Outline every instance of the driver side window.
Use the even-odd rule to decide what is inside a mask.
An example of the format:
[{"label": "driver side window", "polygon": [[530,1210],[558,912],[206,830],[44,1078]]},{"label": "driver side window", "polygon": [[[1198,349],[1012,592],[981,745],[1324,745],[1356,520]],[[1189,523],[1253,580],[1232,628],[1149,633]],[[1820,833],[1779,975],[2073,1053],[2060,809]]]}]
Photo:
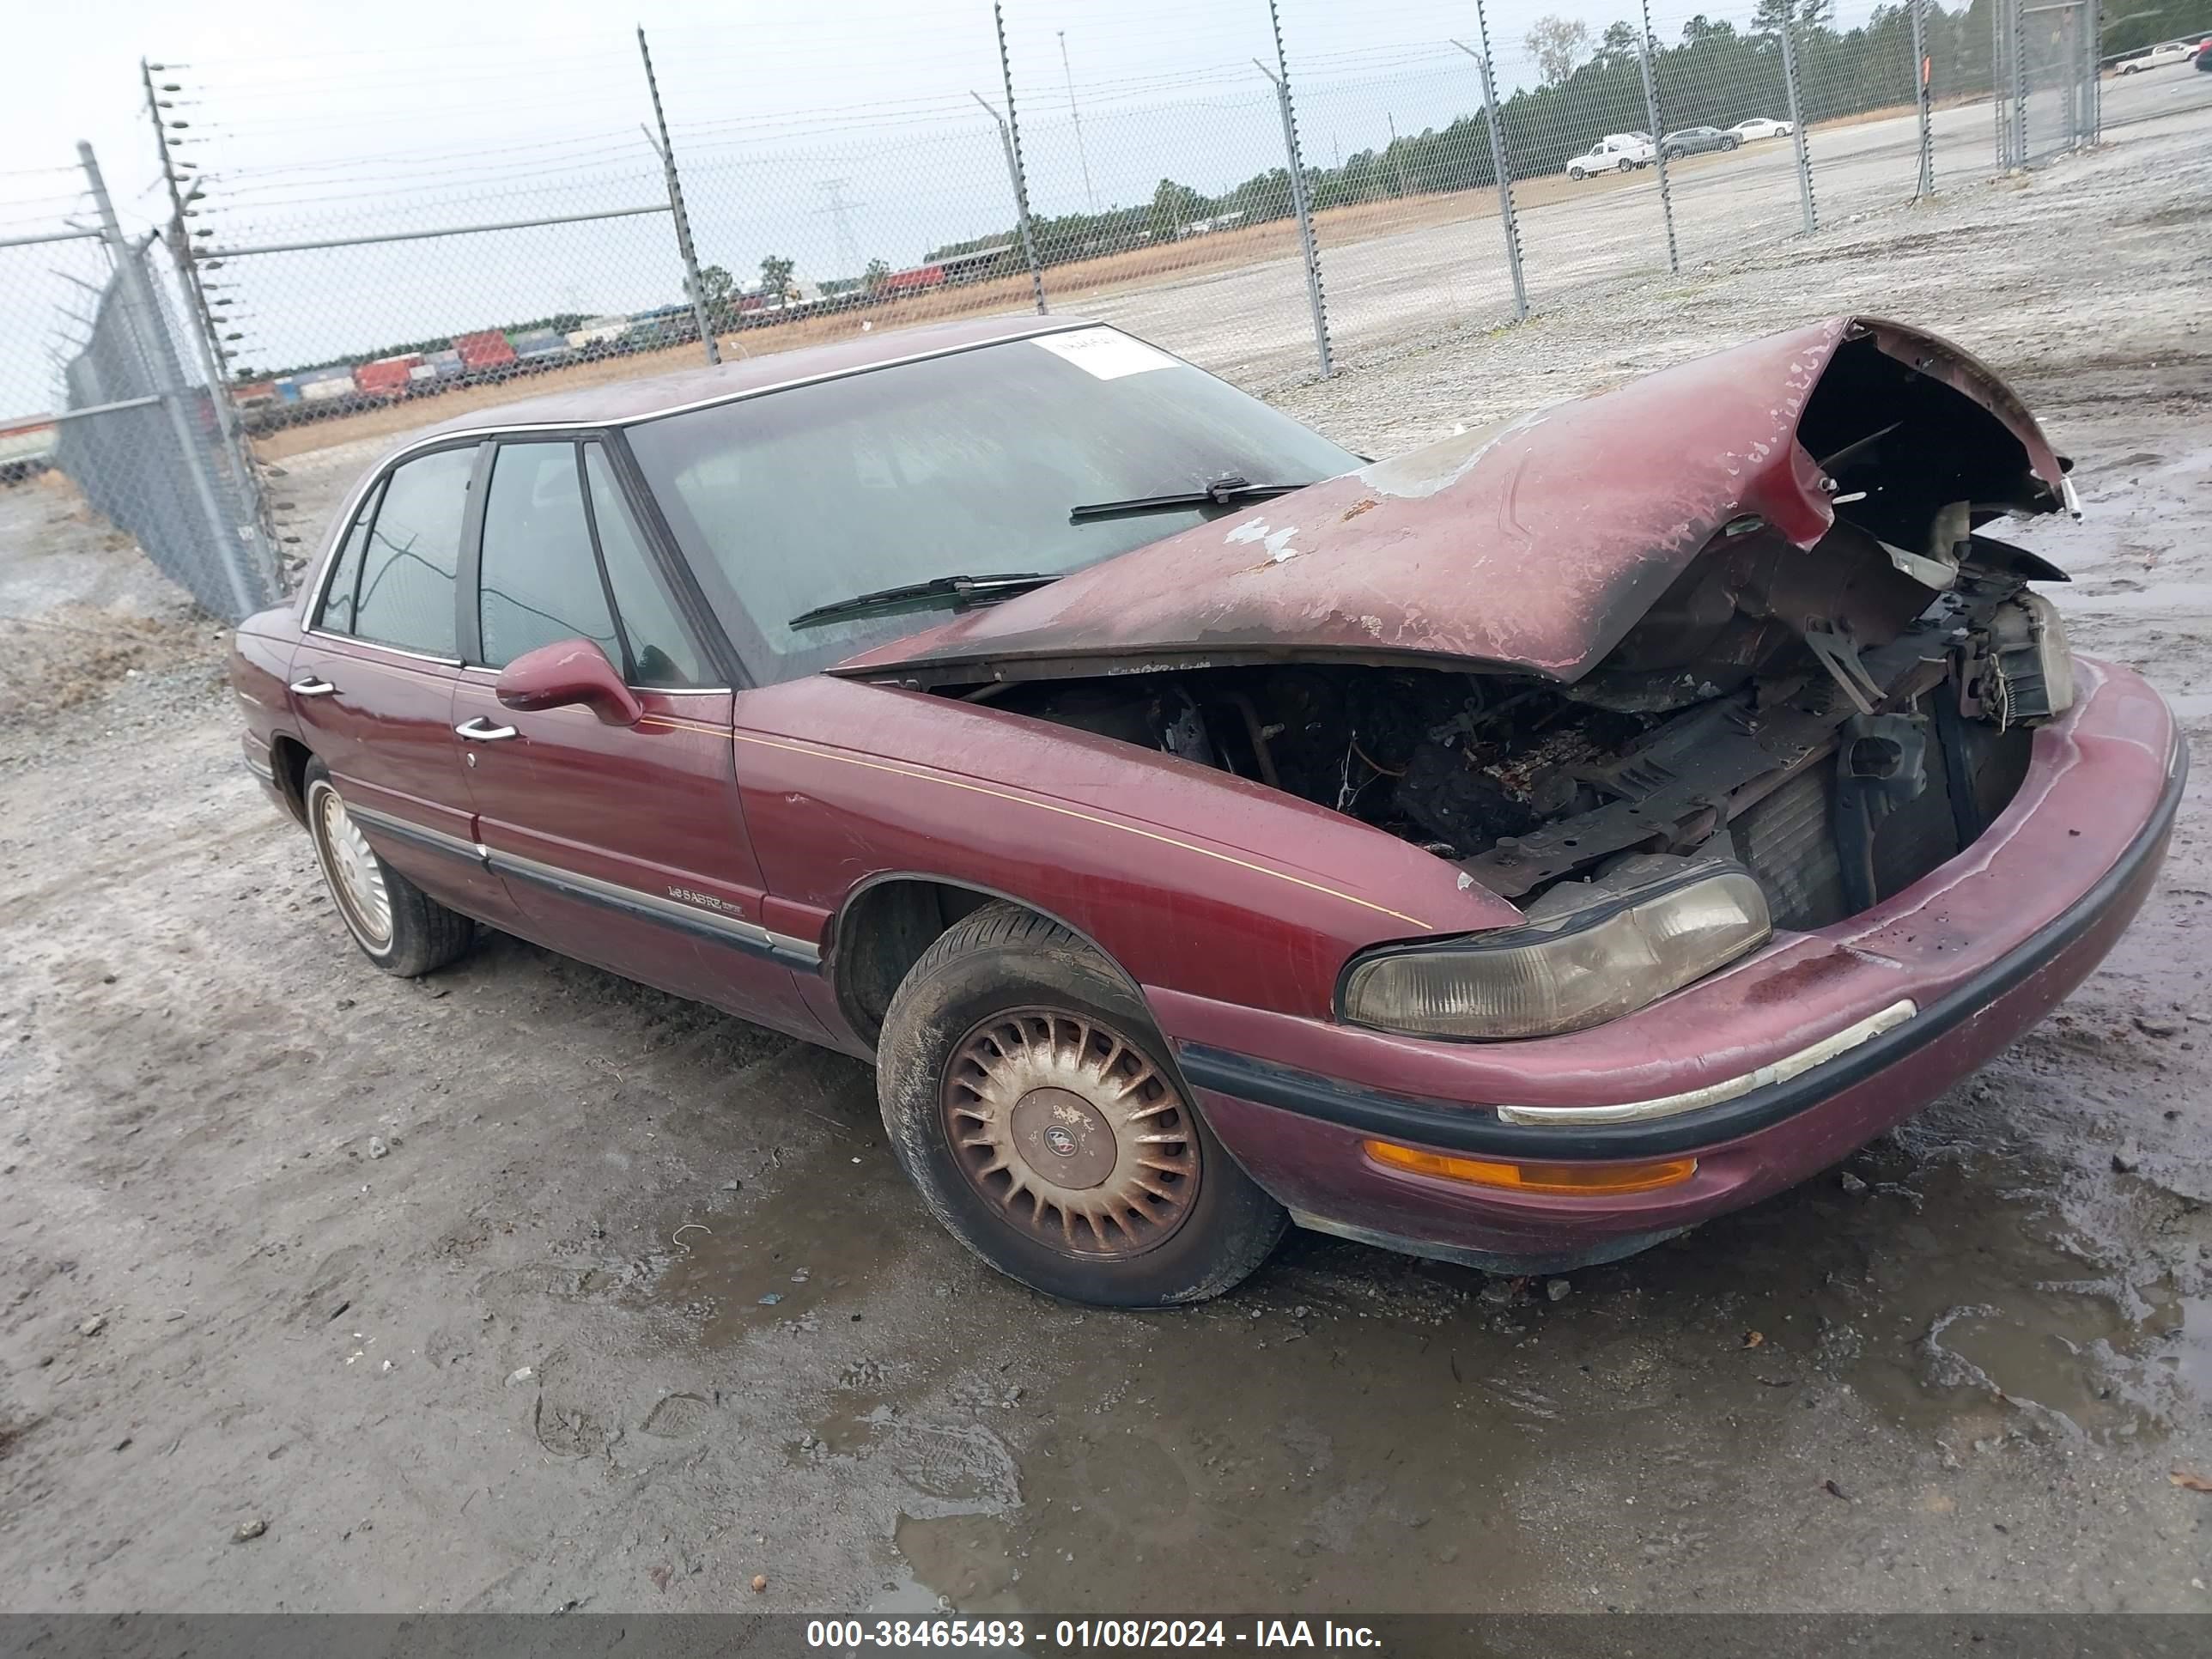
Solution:
[{"label": "driver side window", "polygon": [[713,684],[703,657],[653,567],[641,531],[622,496],[603,445],[562,441],[502,442],[494,458],[483,522],[477,600],[483,665],[498,668],[540,647],[580,637],[593,641],[633,688],[681,690]]},{"label": "driver side window", "polygon": [[619,669],[624,653],[594,554],[585,510],[575,445],[562,441],[501,444],[494,459],[484,511],[479,581],[479,617],[483,665],[500,668],[531,650],[579,636],[593,641]]}]

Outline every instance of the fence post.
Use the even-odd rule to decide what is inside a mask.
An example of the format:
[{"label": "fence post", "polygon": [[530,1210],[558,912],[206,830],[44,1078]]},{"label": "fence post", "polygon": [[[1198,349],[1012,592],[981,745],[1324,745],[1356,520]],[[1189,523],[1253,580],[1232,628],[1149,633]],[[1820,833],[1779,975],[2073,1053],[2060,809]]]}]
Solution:
[{"label": "fence post", "polygon": [[2087,46],[2086,51],[2087,139],[2092,147],[2101,142],[2101,23],[2102,0],[2087,0],[2086,9]]},{"label": "fence post", "polygon": [[1008,124],[988,101],[971,89],[970,97],[980,105],[996,124],[1001,139],[1002,149],[1017,208],[1018,232],[1039,314],[1048,314],[1042,280],[1041,266],[1037,256],[1015,143]]},{"label": "fence post", "polygon": [[721,360],[703,289],[670,137],[645,32],[641,25],[635,32],[659,137],[655,148],[663,163],[665,187],[684,275],[684,287],[709,365],[719,365]]},{"label": "fence post", "polygon": [[1007,111],[1000,125],[1026,257],[1030,266],[1036,309],[1040,315],[1048,314],[1047,299],[1042,276],[1041,258],[1033,236],[1026,186],[1025,172],[1004,16],[1002,0],[994,0],[994,18]]},{"label": "fence post", "polygon": [[189,195],[183,190],[152,75],[154,65],[141,58],[142,82],[156,142],[157,155],[172,210],[169,249],[183,294],[192,312],[195,354],[210,389],[226,454],[255,529],[267,550],[273,574],[278,543],[273,517],[264,489],[258,460],[246,439],[230,391],[232,375],[229,356],[185,222],[190,203],[200,194],[198,182]]},{"label": "fence post", "polygon": [[1925,42],[1924,17],[1926,0],[1910,0],[1918,147],[1918,169],[1914,199],[1917,201],[1934,192],[1931,115],[1931,65]]},{"label": "fence post", "polygon": [[1651,59],[1652,34],[1648,0],[1644,0],[1643,27],[1639,40],[1639,62],[1656,167],[1670,273],[1679,275],[1679,260],[1664,143],[1665,131],[1656,95]]},{"label": "fence post", "polygon": [[[165,409],[179,449],[179,462],[191,476],[197,502],[205,518],[211,539],[210,550],[223,570],[236,604],[239,621],[260,607],[234,555],[236,529],[227,522],[198,453],[170,352],[165,349],[164,325],[138,253],[123,234],[91,144],[80,141],[76,148],[118,285],[118,294],[130,315],[130,331],[149,380]],[[213,397],[228,395],[220,386],[210,389]]]},{"label": "fence post", "polygon": [[1515,320],[1526,321],[1528,309],[1511,186],[1511,170],[1504,148],[1492,70],[1487,52],[1488,44],[1485,9],[1479,0],[1476,7],[1479,29],[1484,50],[1479,53],[1455,39],[1449,43],[1475,59],[1479,68],[1494,174],[1499,201],[1499,214],[1515,298]]},{"label": "fence post", "polygon": [[1333,376],[1334,369],[1318,247],[1313,227],[1298,141],[1277,0],[1268,0],[1279,76],[1255,59],[1255,66],[1274,84],[1286,150],[1292,206],[1299,227],[1320,373],[1323,380]]},{"label": "fence post", "polygon": [[2006,64],[2004,23],[2004,0],[1996,0],[1989,9],[1989,107],[1997,118],[1997,173],[2013,167],[2013,71]]},{"label": "fence post", "polygon": [[1791,137],[1799,179],[1805,235],[1811,236],[1818,231],[1813,180],[1800,93],[1800,84],[1792,33],[1793,21],[1785,15],[1779,29],[1787,104],[1792,131]]},{"label": "fence post", "polygon": [[2027,108],[2028,81],[2025,56],[2026,46],[2024,0],[2001,0],[2010,15],[2013,127],[2012,153],[2014,165],[2025,169],[2028,160]]}]

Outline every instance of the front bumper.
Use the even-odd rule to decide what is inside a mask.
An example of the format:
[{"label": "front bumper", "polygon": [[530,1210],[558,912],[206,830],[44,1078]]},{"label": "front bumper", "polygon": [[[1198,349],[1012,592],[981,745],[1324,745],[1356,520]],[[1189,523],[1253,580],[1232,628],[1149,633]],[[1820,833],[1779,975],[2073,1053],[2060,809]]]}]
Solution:
[{"label": "front bumper", "polygon": [[[2161,864],[2186,774],[2186,754],[2163,702],[2132,672],[2083,659],[2076,707],[2037,732],[2027,774],[2010,805],[1974,845],[1875,908],[1812,933],[1781,935],[1762,952],[1632,1016],[1569,1036],[1485,1046],[1408,1039],[1154,991],[1152,1006],[1217,1135],[1245,1169],[1304,1224],[1427,1255],[1532,1272],[1612,1259],[1798,1182],[1890,1127],[2018,1038],[2093,971],[2138,910]],[[1370,1137],[1486,1159],[1603,1163],[1695,1155],[1699,1167],[1688,1182],[1648,1193],[1585,1198],[1507,1193],[1379,1165],[1361,1149]],[[1607,1122],[1604,1109],[1677,1097],[1717,1100],[1658,1115]],[[1797,1064],[1857,1027],[1870,1033],[1824,1058]],[[1599,1121],[1534,1122],[1548,1109]]]}]

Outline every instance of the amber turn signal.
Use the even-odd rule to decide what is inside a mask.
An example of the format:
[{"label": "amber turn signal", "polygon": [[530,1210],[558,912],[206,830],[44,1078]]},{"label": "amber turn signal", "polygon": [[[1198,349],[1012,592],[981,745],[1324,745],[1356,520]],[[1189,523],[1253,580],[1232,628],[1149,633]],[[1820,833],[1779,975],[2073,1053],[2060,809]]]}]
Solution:
[{"label": "amber turn signal", "polygon": [[1688,1158],[1651,1162],[1599,1164],[1527,1164],[1462,1158],[1371,1139],[1362,1143],[1365,1153],[1378,1163],[1420,1174],[1491,1188],[1534,1194],[1592,1197],[1642,1193],[1675,1185],[1691,1179],[1698,1167],[1697,1159]]}]

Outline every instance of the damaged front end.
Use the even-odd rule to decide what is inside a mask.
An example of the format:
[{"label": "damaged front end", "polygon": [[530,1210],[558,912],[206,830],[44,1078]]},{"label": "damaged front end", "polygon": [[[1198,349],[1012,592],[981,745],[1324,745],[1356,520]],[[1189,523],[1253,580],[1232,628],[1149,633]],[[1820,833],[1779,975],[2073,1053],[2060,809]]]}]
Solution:
[{"label": "damaged front end", "polygon": [[[1899,892],[1976,841],[2011,799],[2027,766],[2032,727],[2071,705],[2072,664],[2057,611],[2027,584],[2066,579],[2039,557],[1983,533],[1996,517],[2071,508],[2062,463],[2012,395],[1962,353],[1891,324],[1844,322],[1796,361],[1804,372],[1778,404],[1780,429],[1735,446],[1733,468],[1685,459],[1699,487],[1653,485],[1668,541],[1554,570],[1549,596],[1499,589],[1486,611],[1479,586],[1450,619],[1455,648],[1360,650],[1321,628],[1261,653],[1194,637],[1182,656],[1152,640],[1145,662],[1042,651],[937,668],[913,684],[1173,753],[1359,818],[1425,848],[1525,914],[1522,927],[1375,949],[1347,966],[1338,998],[1345,1018],[1381,1029],[1466,1040],[1506,1040],[1579,1030],[1641,1007],[1760,945],[1773,931],[1825,927]],[[1356,476],[1379,509],[1346,510],[1364,534],[1403,500],[1486,518],[1508,501],[1516,535],[1557,508],[1534,492],[1571,429],[1603,427],[1602,398],[1571,407],[1538,447],[1492,437],[1458,446],[1446,467],[1414,455]],[[1545,648],[1520,661],[1475,641],[1506,637],[1516,613],[1547,621]],[[1347,611],[1376,579],[1372,563],[1343,579]],[[1557,593],[1582,593],[1585,613],[1558,626]],[[1610,394],[1653,418],[1648,391]],[[1544,580],[1541,567],[1522,560],[1512,580]],[[1594,473],[1610,465],[1601,447],[1582,461]]]}]

